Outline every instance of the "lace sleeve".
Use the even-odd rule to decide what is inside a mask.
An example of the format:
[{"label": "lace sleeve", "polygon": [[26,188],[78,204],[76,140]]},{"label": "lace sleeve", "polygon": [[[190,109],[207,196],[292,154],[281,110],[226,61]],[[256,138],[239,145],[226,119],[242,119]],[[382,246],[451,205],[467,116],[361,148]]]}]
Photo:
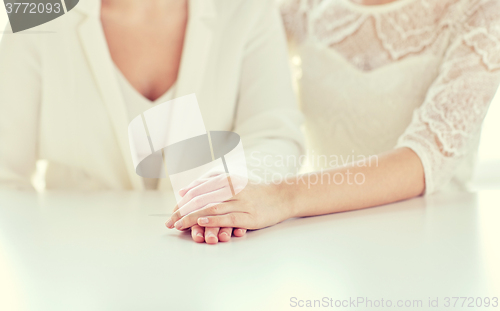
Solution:
[{"label": "lace sleeve", "polygon": [[408,147],[415,151],[424,165],[426,188],[426,195],[434,192],[450,180],[454,172],[465,155],[472,151],[474,139],[480,131],[481,125],[491,101],[494,96],[500,82],[500,3],[496,0],[485,1],[475,1],[474,5],[470,5],[464,20],[457,27],[457,32],[452,41],[442,63],[439,75],[431,86],[421,107],[414,112],[412,122],[398,141],[397,147]]}]

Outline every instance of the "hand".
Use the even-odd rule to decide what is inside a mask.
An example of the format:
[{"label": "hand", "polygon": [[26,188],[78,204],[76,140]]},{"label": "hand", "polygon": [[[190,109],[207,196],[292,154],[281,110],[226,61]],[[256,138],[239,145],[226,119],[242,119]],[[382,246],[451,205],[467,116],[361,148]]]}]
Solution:
[{"label": "hand", "polygon": [[[228,242],[230,239],[232,234],[237,237],[241,237],[245,235],[247,229],[234,229],[229,227],[221,228],[205,228],[198,225],[191,226],[191,235],[194,242],[201,243],[205,242],[208,244],[217,244],[219,241],[224,242]],[[187,191],[188,190],[181,190],[180,196],[186,195]],[[176,212],[179,208],[178,204],[173,211]],[[190,229],[187,228],[183,230]]]},{"label": "hand", "polygon": [[[181,197],[176,209],[181,216],[183,216],[201,208],[213,206],[232,198],[234,193],[238,193],[245,188],[248,182],[246,177],[236,175],[230,176],[224,172],[217,172],[210,172],[206,175],[196,180],[186,187],[180,190],[179,194]],[[167,227],[172,228],[175,226],[178,229],[174,222],[171,223],[167,222]]]},{"label": "hand", "polygon": [[[230,200],[217,204],[208,204],[200,209],[183,216],[178,209],[166,224],[175,224],[175,228],[181,230],[196,225],[209,228],[225,227],[229,227],[249,229],[258,229],[270,226],[294,216],[294,211],[290,202],[291,193],[287,193],[285,185],[273,185],[251,184],[249,183],[246,188]],[[203,182],[203,189],[208,190],[208,194],[216,188],[218,184],[217,180],[214,179]],[[238,179],[238,176],[231,176],[232,180]],[[194,197],[191,201],[196,199],[198,197]],[[203,203],[192,203],[201,205]]]},{"label": "hand", "polygon": [[[166,222],[166,226],[171,229],[174,227],[179,230],[183,230],[191,226],[183,226],[181,229],[181,222],[176,221],[183,216],[202,208],[209,208],[232,198],[233,191],[240,192],[246,185],[248,181],[245,177],[237,176],[230,177],[225,172],[215,171],[206,174],[179,191],[181,198],[174,210],[174,215]],[[201,236],[200,232],[196,232],[197,239],[201,240]]]}]

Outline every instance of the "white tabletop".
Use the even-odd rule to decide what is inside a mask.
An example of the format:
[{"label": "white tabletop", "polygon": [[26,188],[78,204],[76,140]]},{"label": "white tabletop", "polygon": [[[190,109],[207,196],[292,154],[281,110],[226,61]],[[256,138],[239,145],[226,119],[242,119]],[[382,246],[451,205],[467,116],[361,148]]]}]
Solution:
[{"label": "white tabletop", "polygon": [[[6,191],[0,192],[0,292],[0,310],[90,310],[94,311],[155,310],[283,310],[312,309],[292,307],[293,301],[330,299],[343,301],[360,297],[370,300],[391,300],[393,308],[373,308],[379,310],[426,310],[429,299],[439,299],[440,310],[447,297],[500,297],[500,190],[432,196],[370,209],[311,218],[293,219],[267,229],[251,232],[246,236],[213,246],[191,242],[190,234],[166,229],[164,225],[173,205],[172,197],[153,192],[139,193],[33,193]],[[394,308],[398,300],[422,300],[424,307]],[[368,310],[372,308],[352,305],[344,308],[319,308],[346,310]],[[462,308],[469,310],[500,310],[500,305],[496,308]],[[453,310],[460,310],[461,300]]]}]

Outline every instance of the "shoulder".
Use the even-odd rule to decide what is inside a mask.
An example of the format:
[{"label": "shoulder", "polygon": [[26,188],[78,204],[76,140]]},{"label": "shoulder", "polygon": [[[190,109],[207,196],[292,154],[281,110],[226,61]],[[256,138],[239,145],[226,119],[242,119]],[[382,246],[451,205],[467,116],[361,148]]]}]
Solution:
[{"label": "shoulder", "polygon": [[234,16],[240,19],[245,20],[252,20],[259,16],[259,14],[265,13],[266,11],[276,9],[277,5],[277,0],[254,0],[250,1],[246,0],[207,0],[213,2],[213,4],[216,9],[218,16]]},{"label": "shoulder", "polygon": [[279,20],[278,7],[276,0],[208,0],[208,1],[213,3],[214,10],[217,18],[215,22],[219,31],[224,34],[233,34],[237,32],[240,37],[244,37],[257,29],[276,23],[276,20]]}]

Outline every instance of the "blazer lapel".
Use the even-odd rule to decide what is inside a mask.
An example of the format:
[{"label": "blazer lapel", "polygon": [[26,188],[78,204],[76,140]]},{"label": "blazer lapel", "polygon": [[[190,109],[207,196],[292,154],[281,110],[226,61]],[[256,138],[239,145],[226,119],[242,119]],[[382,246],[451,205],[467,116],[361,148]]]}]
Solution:
[{"label": "blazer lapel", "polygon": [[135,173],[135,169],[132,162],[128,138],[128,118],[126,109],[122,95],[117,81],[114,67],[100,21],[99,13],[100,7],[100,1],[82,1],[77,8],[87,15],[86,19],[83,21],[78,30],[82,45],[107,110],[124,160],[131,184],[135,190],[143,190],[144,186],[141,178]]},{"label": "blazer lapel", "polygon": [[216,10],[214,0],[191,0],[189,3],[189,19],[186,31],[185,41],[183,51],[178,77],[177,84],[176,96],[183,96],[191,93],[195,93],[201,89],[205,71],[206,70],[213,34],[212,26],[216,16]]},{"label": "blazer lapel", "polygon": [[[216,10],[214,0],[189,0],[189,16],[184,43],[181,62],[178,75],[175,96],[177,97],[200,92],[203,86],[204,76],[208,64],[213,35],[212,25],[216,17]],[[169,180],[160,180],[157,188],[163,191],[171,190],[171,185]]]}]

